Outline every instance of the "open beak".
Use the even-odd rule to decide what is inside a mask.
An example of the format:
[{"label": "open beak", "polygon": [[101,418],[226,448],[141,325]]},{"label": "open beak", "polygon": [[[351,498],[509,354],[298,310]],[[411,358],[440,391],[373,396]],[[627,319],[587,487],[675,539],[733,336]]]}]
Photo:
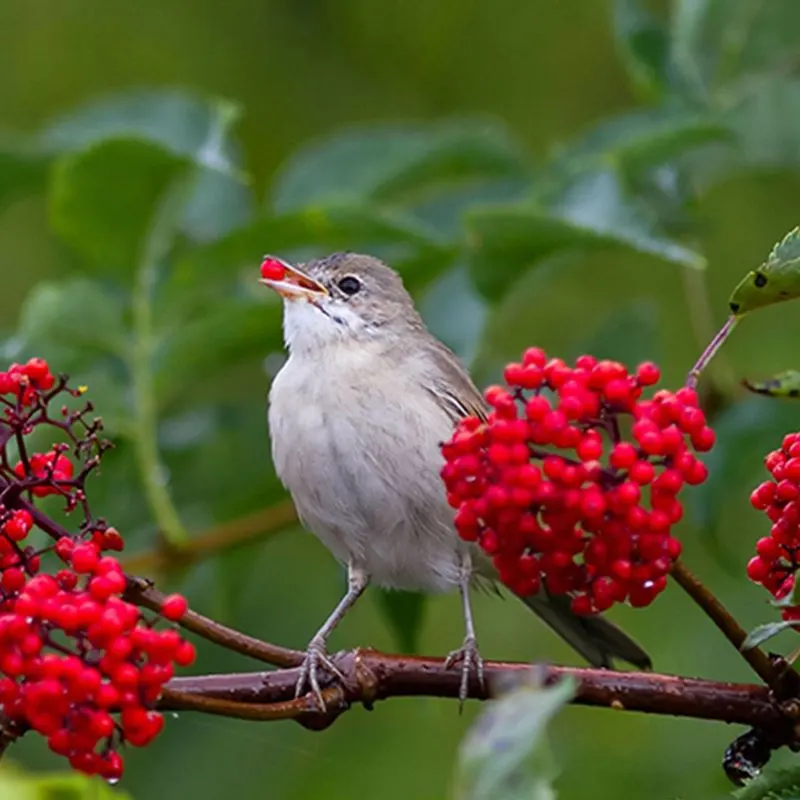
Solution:
[{"label": "open beak", "polygon": [[321,284],[303,273],[295,267],[280,259],[271,256],[267,259],[280,265],[283,269],[275,270],[278,274],[282,273],[281,277],[261,277],[260,282],[272,289],[284,298],[289,299],[305,299],[309,301],[319,300],[329,294],[328,290]]}]

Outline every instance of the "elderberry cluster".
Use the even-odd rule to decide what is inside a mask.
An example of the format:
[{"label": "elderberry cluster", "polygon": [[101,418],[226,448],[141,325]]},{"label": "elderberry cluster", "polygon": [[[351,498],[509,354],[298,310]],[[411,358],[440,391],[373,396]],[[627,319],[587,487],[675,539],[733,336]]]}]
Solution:
[{"label": "elderberry cluster", "polygon": [[[194,647],[171,628],[157,629],[158,617],[150,618],[124,597],[128,581],[118,560],[105,552],[123,550],[123,539],[117,530],[92,517],[85,493],[85,482],[109,444],[100,438],[100,420],[88,418],[91,404],[72,412],[65,406],[55,413],[51,410],[56,398],[78,397],[82,392],[70,389],[63,378],[56,379],[43,359],[33,359],[22,365],[15,364],[0,374],[0,708],[5,718],[22,730],[33,729],[45,737],[52,751],[66,757],[74,768],[115,782],[123,772],[122,745],[144,746],[163,729],[163,716],[154,709],[166,682],[172,677],[175,666],[188,666],[195,658]],[[59,526],[36,506],[37,498],[60,495],[68,512],[79,510],[82,518],[74,535]],[[160,611],[161,618],[177,622],[187,611],[186,600],[178,594],[167,598]],[[60,440],[45,452],[29,452],[29,435],[46,429]]]},{"label": "elderberry cluster", "polygon": [[665,588],[668,574],[682,549],[670,532],[684,512],[678,496],[685,485],[701,484],[707,477],[707,469],[694,453],[710,450],[715,440],[693,390],[661,391],[643,400],[643,389],[659,382],[658,366],[645,362],[631,375],[622,364],[583,355],[571,366],[535,347],[525,352],[521,363],[508,364],[504,374],[506,387],[492,386],[484,394],[491,411],[485,419],[466,417],[442,449],[445,461],[442,473],[460,537],[477,543],[492,559],[503,583],[522,596],[536,594],[544,584],[550,593],[570,596],[574,612],[584,614],[599,612],[625,601],[636,607],[648,605]]},{"label": "elderberry cluster", "polygon": [[[765,459],[765,465],[773,479],[762,482],[752,493],[750,499],[753,507],[765,512],[772,524],[769,535],[758,540],[756,547],[757,555],[748,562],[747,569],[748,577],[754,582],[763,586],[777,599],[786,598],[793,589],[796,573],[800,564],[798,557],[800,550],[800,433],[792,433],[784,437],[781,448],[769,453]],[[800,606],[794,605],[781,609],[784,620],[800,620]]]}]

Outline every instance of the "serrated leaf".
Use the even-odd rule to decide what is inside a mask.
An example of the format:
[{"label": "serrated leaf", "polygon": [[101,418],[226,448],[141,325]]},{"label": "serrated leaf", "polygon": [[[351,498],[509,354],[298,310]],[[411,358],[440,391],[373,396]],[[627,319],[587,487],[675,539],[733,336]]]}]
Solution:
[{"label": "serrated leaf", "polygon": [[70,371],[79,365],[103,356],[124,357],[128,342],[125,324],[126,309],[120,296],[95,280],[76,278],[59,282],[42,282],[37,284],[26,297],[21,308],[17,333],[19,348],[50,359],[60,370]]},{"label": "serrated leaf", "polygon": [[490,703],[467,733],[459,749],[455,797],[459,800],[550,800],[556,797],[551,783],[558,773],[547,742],[546,727],[555,714],[574,696],[575,684],[573,680],[566,680],[548,687],[523,686]]},{"label": "serrated leaf", "polygon": [[800,800],[800,769],[794,767],[793,769],[773,770],[763,773],[755,779],[749,782],[743,787],[733,792],[732,796],[737,800]]},{"label": "serrated leaf", "polygon": [[50,200],[51,222],[56,232],[84,256],[92,272],[130,276],[141,257],[141,250],[152,221],[156,207],[166,191],[187,168],[189,162],[157,145],[137,139],[114,139],[103,141],[80,152],[64,156],[58,160],[52,182]]},{"label": "serrated leaf", "polygon": [[249,359],[257,361],[283,346],[280,302],[260,303],[238,299],[221,299],[202,316],[184,321],[174,330],[166,332],[157,359],[155,381],[157,399],[160,407],[166,407],[176,395],[190,390],[197,382]]},{"label": "serrated leaf", "polygon": [[312,205],[374,201],[394,202],[423,194],[435,186],[468,180],[518,177],[528,171],[527,158],[503,126],[482,120],[466,119],[437,123],[399,125],[395,124],[379,124],[351,129],[309,145],[295,154],[278,175],[271,194],[275,209],[284,212]]},{"label": "serrated leaf", "polygon": [[666,25],[660,20],[643,4],[642,0],[614,0],[614,31],[617,47],[621,54],[634,85],[647,97],[658,96],[665,89],[668,82],[668,67],[669,39]]},{"label": "serrated leaf", "polygon": [[558,202],[547,208],[524,204],[490,207],[473,210],[466,215],[465,222],[471,247],[470,270],[478,288],[488,297],[495,298],[507,290],[524,270],[542,259],[560,252],[597,248],[624,247],[673,263],[694,268],[705,268],[705,260],[700,254],[660,234],[654,221],[641,203],[626,195],[616,174],[611,169],[586,175],[573,185]]},{"label": "serrated leaf", "polygon": [[748,633],[747,637],[741,648],[743,650],[753,649],[787,629],[796,628],[800,623],[800,621],[781,621],[777,622],[767,623],[758,626]]},{"label": "serrated leaf", "polygon": [[411,654],[416,653],[427,600],[426,596],[419,593],[395,590],[391,591],[380,589],[377,596],[380,607],[402,652]]},{"label": "serrated leaf", "polygon": [[762,381],[750,381],[743,379],[742,383],[746,388],[754,393],[772,397],[783,398],[800,398],[800,371],[793,370],[789,370]]},{"label": "serrated leaf", "polygon": [[729,300],[729,305],[733,313],[740,316],[759,308],[800,297],[800,226],[788,233],[773,249],[764,263],[754,271],[749,272],[734,290]]}]

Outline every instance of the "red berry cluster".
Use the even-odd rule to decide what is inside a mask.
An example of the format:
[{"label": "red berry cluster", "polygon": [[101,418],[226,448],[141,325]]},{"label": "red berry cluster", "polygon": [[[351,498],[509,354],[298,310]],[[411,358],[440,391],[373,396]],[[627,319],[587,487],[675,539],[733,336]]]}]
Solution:
[{"label": "red berry cluster", "polygon": [[[762,585],[774,596],[779,599],[785,598],[793,589],[796,573],[800,564],[800,453],[800,433],[793,433],[784,437],[781,448],[768,454],[765,459],[766,468],[772,475],[772,479],[762,483],[752,492],[750,500],[753,507],[766,513],[772,524],[769,536],[759,539],[756,546],[757,555],[748,562],[747,569],[748,577],[754,582]],[[800,606],[791,606],[782,609],[782,617],[787,620],[800,620]]]},{"label": "red berry cluster", "polygon": [[29,405],[36,395],[37,391],[49,391],[55,384],[55,379],[46,361],[40,358],[33,358],[23,365],[14,363],[5,371],[0,373],[0,395],[19,395],[23,405]]},{"label": "red berry cluster", "polygon": [[477,543],[491,556],[503,582],[520,595],[536,594],[543,582],[550,593],[571,596],[573,611],[584,614],[602,611],[624,600],[635,606],[646,606],[665,588],[667,575],[681,551],[680,542],[671,536],[672,527],[684,513],[678,495],[685,484],[701,484],[707,476],[707,469],[692,451],[708,451],[715,441],[693,390],[658,391],[648,400],[642,399],[643,388],[659,382],[658,366],[645,362],[631,375],[622,364],[583,355],[570,367],[559,359],[551,359],[538,347],[526,350],[521,363],[508,364],[504,376],[508,387],[492,386],[484,393],[491,410],[485,421],[472,416],[463,420],[443,449],[445,464],[442,473],[460,537]]},{"label": "red berry cluster", "polygon": [[[52,751],[67,757],[74,768],[112,780],[120,778],[124,764],[118,748],[124,744],[144,746],[163,728],[163,718],[154,708],[165,684],[173,675],[174,667],[192,664],[195,648],[170,627],[159,631],[141,610],[123,598],[128,583],[118,560],[104,552],[124,549],[119,531],[90,516],[83,483],[106,446],[98,439],[99,421],[85,422],[88,407],[73,413],[64,408],[58,418],[50,417],[49,402],[62,391],[76,396],[63,381],[57,385],[45,361],[33,359],[23,367],[14,366],[0,375],[0,426],[0,709],[11,722],[44,735]],[[73,536],[46,517],[34,505],[36,498],[54,494],[65,497],[67,511],[83,510],[79,533]],[[57,429],[68,439],[45,453],[27,453],[26,436],[44,425]],[[174,622],[187,612],[186,600],[177,594],[165,599],[159,616]],[[12,468],[7,443],[14,441],[19,459]],[[37,545],[43,532],[56,541]],[[43,571],[42,561],[54,564],[48,575]]]}]

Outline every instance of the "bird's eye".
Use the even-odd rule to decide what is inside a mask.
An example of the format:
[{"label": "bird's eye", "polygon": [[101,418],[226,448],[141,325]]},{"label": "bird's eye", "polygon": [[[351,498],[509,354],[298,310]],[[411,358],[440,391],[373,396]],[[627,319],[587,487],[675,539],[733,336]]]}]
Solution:
[{"label": "bird's eye", "polygon": [[359,291],[361,287],[361,283],[358,278],[351,275],[349,275],[342,278],[337,284],[340,290],[345,294],[350,296],[353,295]]}]

